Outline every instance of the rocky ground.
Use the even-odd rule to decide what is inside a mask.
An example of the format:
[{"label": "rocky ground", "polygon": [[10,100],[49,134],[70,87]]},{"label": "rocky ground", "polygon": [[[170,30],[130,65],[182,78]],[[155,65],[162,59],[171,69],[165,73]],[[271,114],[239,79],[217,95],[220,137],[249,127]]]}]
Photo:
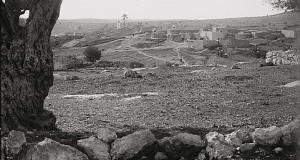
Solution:
[{"label": "rocky ground", "polygon": [[[210,67],[201,67],[195,68],[185,67],[181,67],[146,70],[139,71],[144,74],[149,73],[154,73],[153,75],[142,78],[122,78],[123,70],[114,70],[106,72],[99,70],[85,70],[69,72],[59,72],[58,74],[78,75],[79,80],[65,80],[56,78],[53,86],[45,103],[46,108],[54,112],[58,120],[57,124],[59,128],[65,131],[96,131],[100,126],[121,129],[125,126],[132,128],[205,128],[213,127],[224,128],[231,130],[242,127],[265,127],[273,125],[281,126],[290,122],[299,112],[299,91],[300,87],[287,88],[277,87],[300,79],[300,70],[299,66],[272,66],[268,67],[261,67],[246,69],[241,69],[233,70],[221,67],[214,68]],[[124,95],[115,97],[109,96],[93,99],[68,99],[62,97],[66,95],[93,94],[113,94]],[[157,92],[159,95],[142,95],[146,92]],[[125,99],[123,98],[137,97],[139,98]]]}]

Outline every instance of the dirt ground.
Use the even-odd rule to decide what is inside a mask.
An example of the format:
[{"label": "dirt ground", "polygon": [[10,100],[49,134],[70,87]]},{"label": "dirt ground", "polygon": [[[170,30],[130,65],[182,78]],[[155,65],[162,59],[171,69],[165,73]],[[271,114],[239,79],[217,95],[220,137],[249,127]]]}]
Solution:
[{"label": "dirt ground", "polygon": [[[141,70],[141,74],[154,73],[154,75],[136,79],[130,78],[123,78],[123,70],[112,70],[108,71],[100,70],[85,70],[62,72],[58,72],[55,74],[66,75],[75,75],[79,77],[79,80],[68,81],[60,79],[55,79],[53,87],[50,90],[49,95],[45,102],[46,108],[54,112],[57,118],[57,125],[61,130],[70,132],[79,131],[97,132],[100,127],[107,127],[117,131],[126,128],[134,129],[145,128],[195,128],[224,128],[227,130],[231,130],[243,127],[267,127],[272,125],[281,126],[290,122],[299,113],[300,93],[300,87],[287,88],[277,87],[300,79],[300,67],[284,65],[280,66],[258,67],[258,64],[253,64],[252,67],[234,70],[222,67],[176,67]],[[93,94],[111,94],[114,93],[122,96],[105,96],[101,98],[89,99],[67,99],[62,97],[66,95]],[[157,92],[159,95],[145,95],[144,92]],[[190,73],[196,70],[199,72]]]}]

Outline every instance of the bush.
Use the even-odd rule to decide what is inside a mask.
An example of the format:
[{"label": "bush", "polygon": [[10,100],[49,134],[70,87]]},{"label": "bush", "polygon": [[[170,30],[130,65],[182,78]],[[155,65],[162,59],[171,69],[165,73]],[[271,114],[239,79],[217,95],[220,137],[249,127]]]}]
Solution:
[{"label": "bush", "polygon": [[78,69],[86,67],[84,63],[82,63],[84,62],[80,60],[73,56],[68,56],[62,60],[62,62],[66,69]]},{"label": "bush", "polygon": [[101,56],[101,51],[96,47],[87,47],[83,52],[83,53],[85,56],[87,61],[90,62],[97,62],[95,61],[100,60]]}]

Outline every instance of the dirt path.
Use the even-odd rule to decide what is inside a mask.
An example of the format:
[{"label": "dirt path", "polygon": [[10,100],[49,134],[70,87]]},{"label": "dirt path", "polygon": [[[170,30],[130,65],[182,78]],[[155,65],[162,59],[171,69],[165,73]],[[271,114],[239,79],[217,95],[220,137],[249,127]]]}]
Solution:
[{"label": "dirt path", "polygon": [[[179,63],[176,61],[174,61],[158,57],[146,54],[146,53],[142,51],[144,50],[150,50],[148,49],[141,49],[135,48],[131,46],[132,40],[133,39],[129,39],[128,44],[127,48],[128,46],[131,50],[136,52],[147,57],[148,57],[158,60],[168,62],[175,63]],[[173,48],[173,46],[167,46],[169,47],[163,46],[161,47],[149,48],[151,49],[158,50],[160,49]]]}]

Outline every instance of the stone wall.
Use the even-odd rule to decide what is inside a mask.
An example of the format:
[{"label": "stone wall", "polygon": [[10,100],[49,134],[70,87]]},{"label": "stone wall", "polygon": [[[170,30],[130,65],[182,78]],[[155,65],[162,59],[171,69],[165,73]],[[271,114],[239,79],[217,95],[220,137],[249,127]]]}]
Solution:
[{"label": "stone wall", "polygon": [[180,133],[157,139],[153,133],[149,130],[140,130],[122,137],[118,137],[116,133],[105,128],[100,128],[97,134],[77,140],[76,146],[62,144],[49,138],[37,143],[27,143],[25,132],[17,131],[12,131],[5,137],[1,137],[1,159],[6,160],[6,159],[23,160],[29,159],[34,160],[68,160],[72,159],[77,160],[133,160],[141,159],[148,160],[186,160],[190,159],[194,160],[221,159],[243,159],[243,155],[259,152],[268,148],[273,154],[273,160],[277,156],[289,152],[288,156],[293,159],[291,156],[297,157],[299,154],[299,150],[290,152],[288,148],[299,148],[300,128],[300,119],[296,118],[293,122],[281,127],[273,126],[266,128],[245,128],[234,131],[228,134],[224,134],[214,131],[209,132],[203,137],[194,134],[186,133]]},{"label": "stone wall", "polygon": [[300,64],[300,55],[299,50],[289,50],[287,51],[271,51],[266,53],[266,62],[273,62],[275,64],[283,64],[296,65]]}]

